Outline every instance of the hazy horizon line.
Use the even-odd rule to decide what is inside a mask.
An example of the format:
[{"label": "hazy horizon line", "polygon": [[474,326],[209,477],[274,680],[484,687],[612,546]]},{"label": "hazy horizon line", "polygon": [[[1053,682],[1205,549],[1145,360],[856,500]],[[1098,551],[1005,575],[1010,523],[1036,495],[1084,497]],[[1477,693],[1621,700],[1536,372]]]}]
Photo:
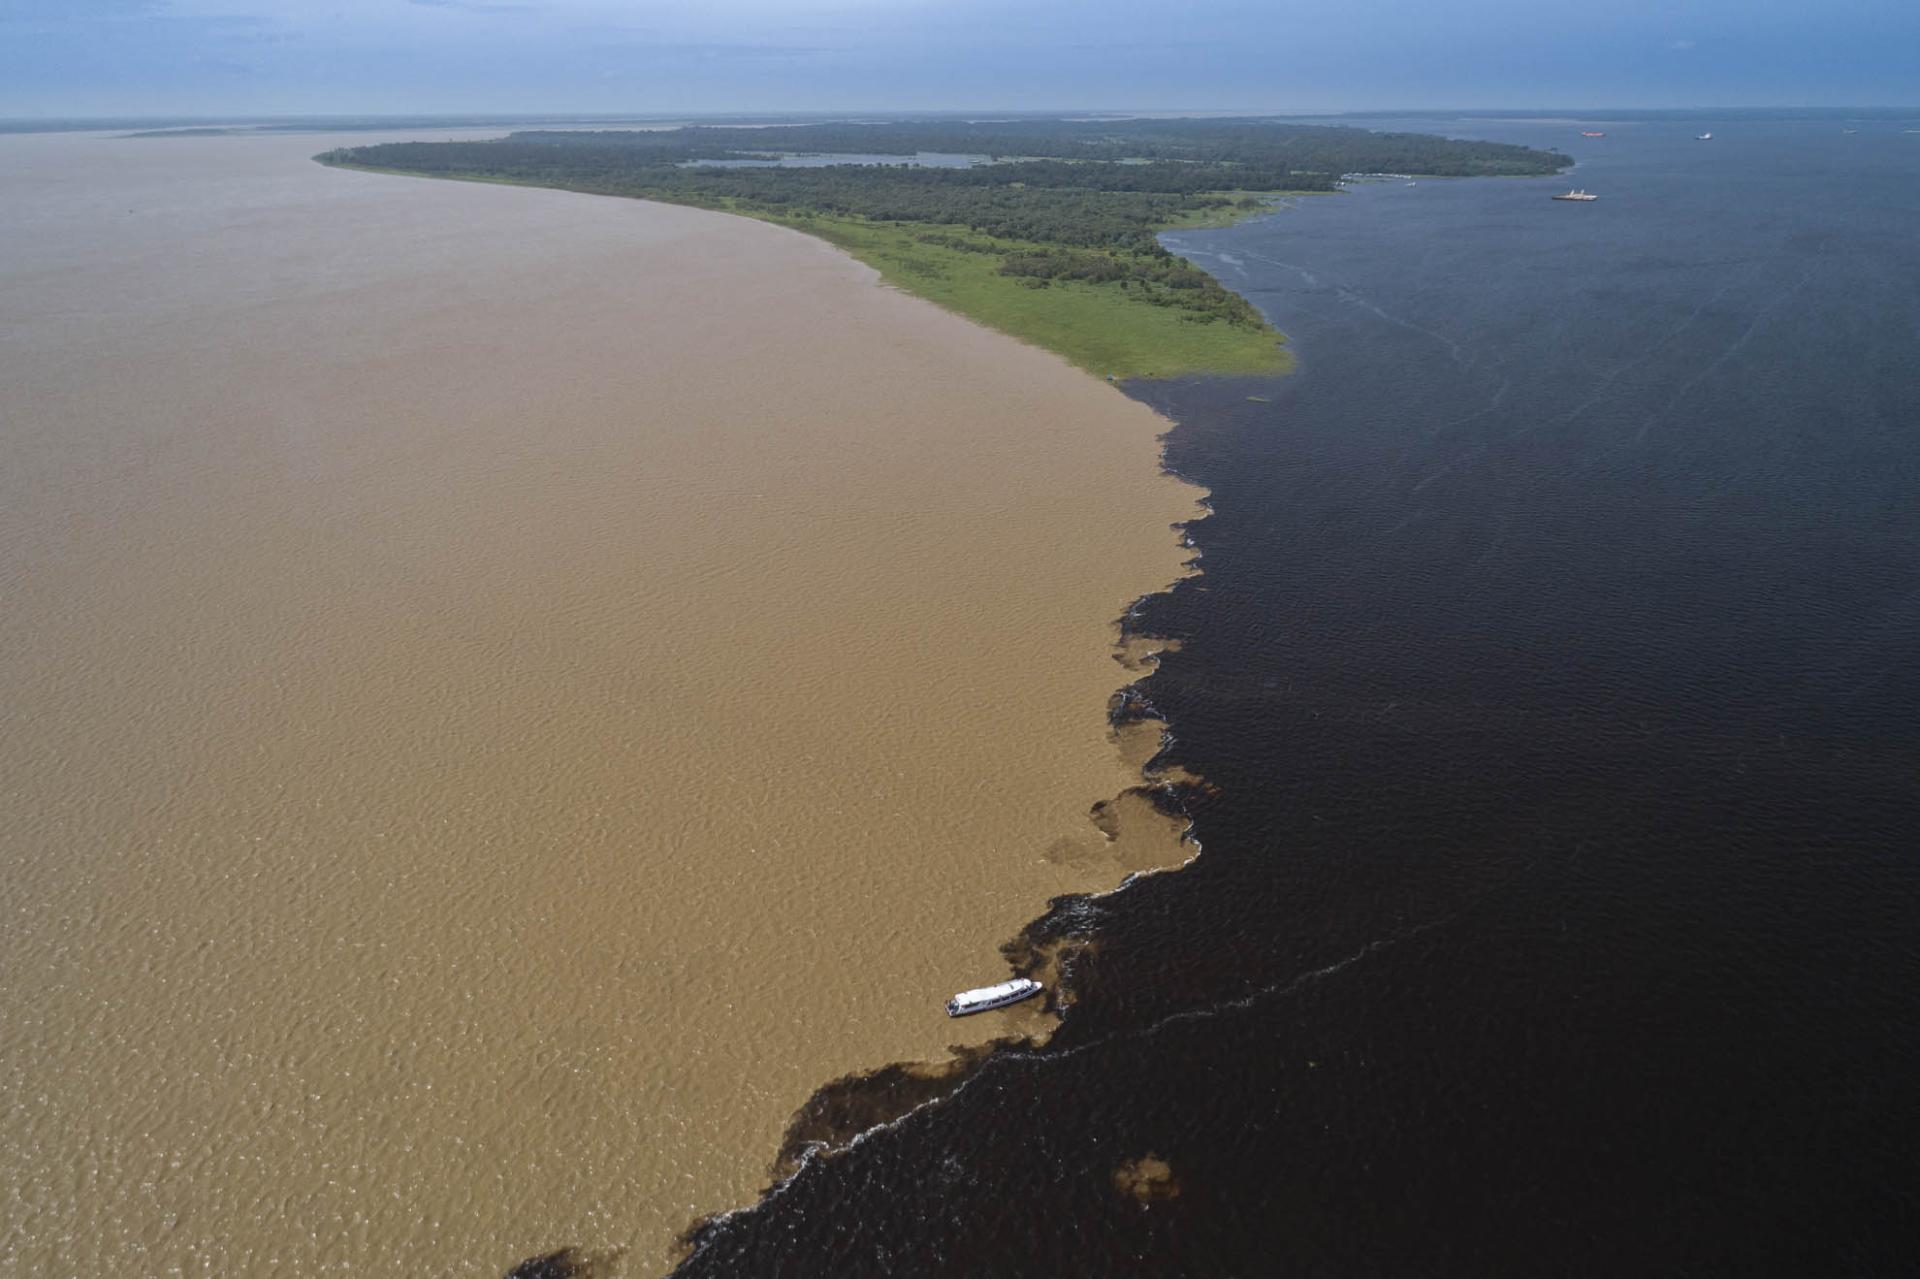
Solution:
[{"label": "hazy horizon line", "polygon": [[679,111],[648,109],[627,111],[349,110],[281,112],[49,114],[0,116],[0,128],[17,125],[225,124],[353,121],[440,122],[455,124],[536,121],[625,121],[783,119],[855,119],[880,116],[896,119],[922,119],[961,116],[973,118],[1056,118],[1066,115],[1129,117],[1342,118],[1449,116],[1585,118],[1624,118],[1699,113],[1735,114],[1784,113],[1829,116],[1920,113],[1920,104],[1786,105],[1720,105],[1683,103],[1663,106],[1403,106],[1342,109],[1198,106],[1172,107],[1067,106],[1046,108],[971,107],[929,108],[862,107],[811,109],[783,108]]}]

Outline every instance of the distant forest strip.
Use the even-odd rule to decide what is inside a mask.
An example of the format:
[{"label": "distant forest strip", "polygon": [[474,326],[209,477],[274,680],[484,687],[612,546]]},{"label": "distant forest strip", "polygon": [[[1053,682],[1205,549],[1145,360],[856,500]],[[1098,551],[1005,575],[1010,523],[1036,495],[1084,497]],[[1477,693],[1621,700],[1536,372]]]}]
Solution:
[{"label": "distant forest strip", "polygon": [[[392,143],[331,151],[317,158],[326,163],[423,175],[543,186],[721,209],[791,225],[835,242],[900,286],[1059,353],[1092,371],[1123,376],[1164,376],[1193,371],[1278,371],[1288,362],[1276,335],[1246,301],[1157,243],[1157,232],[1176,225],[1222,223],[1265,209],[1275,193],[1333,191],[1342,175],[1358,173],[1483,176],[1551,174],[1573,163],[1563,155],[1513,145],[1252,119],[1020,120],[990,122],[851,123],[626,131],[527,131],[488,141]],[[725,167],[787,154],[901,157],[901,163]],[[912,164],[921,152],[976,158],[967,168]]]}]

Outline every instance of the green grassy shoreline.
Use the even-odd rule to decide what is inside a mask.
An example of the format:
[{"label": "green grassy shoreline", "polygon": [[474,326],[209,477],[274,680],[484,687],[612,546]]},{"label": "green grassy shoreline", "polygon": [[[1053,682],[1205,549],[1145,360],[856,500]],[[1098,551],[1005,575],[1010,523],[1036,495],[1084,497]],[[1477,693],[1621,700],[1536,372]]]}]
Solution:
[{"label": "green grassy shoreline", "polygon": [[[687,205],[757,218],[819,237],[875,269],[887,283],[1111,379],[1165,378],[1190,374],[1280,374],[1294,365],[1283,338],[1249,301],[1157,241],[1166,230],[1217,227],[1271,212],[1278,196],[1337,192],[1341,174],[1402,173],[1463,176],[1555,173],[1572,163],[1565,155],[1506,144],[1305,124],[1258,118],[1127,118],[1104,120],[1052,119],[847,121],[734,129],[696,125],[667,130],[529,130],[487,140],[391,142],[337,149],[315,158],[324,163],[373,171],[534,186]],[[823,164],[768,164],[769,155],[822,156]],[[922,155],[959,157],[965,163],[917,163]]]},{"label": "green grassy shoreline", "polygon": [[[1195,374],[1280,375],[1294,367],[1282,333],[1263,322],[1257,327],[1200,320],[1190,312],[1149,303],[1122,284],[1058,279],[1038,288],[998,270],[1003,254],[1048,249],[1046,244],[984,235],[964,226],[937,222],[875,221],[855,216],[775,212],[730,201],[672,200],[650,195],[639,197],[724,212],[784,226],[822,239],[876,270],[888,284],[1030,344],[1054,352],[1085,371],[1114,379],[1153,379]],[[1220,227],[1272,212],[1271,198],[1326,192],[1231,192],[1221,194],[1262,200],[1260,206],[1198,209],[1165,224],[1163,230]],[[328,166],[373,173],[609,194],[588,184],[559,184],[477,173],[432,173],[346,162],[322,156],[315,159]],[[942,241],[966,242],[979,249],[956,248]]]}]

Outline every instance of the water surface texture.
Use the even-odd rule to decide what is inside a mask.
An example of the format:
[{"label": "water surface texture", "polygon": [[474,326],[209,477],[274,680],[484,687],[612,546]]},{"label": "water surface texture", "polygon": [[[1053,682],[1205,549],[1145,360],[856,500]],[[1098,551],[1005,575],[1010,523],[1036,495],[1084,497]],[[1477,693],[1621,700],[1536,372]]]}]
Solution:
[{"label": "water surface texture", "polygon": [[1140,625],[1181,640],[1146,688],[1177,734],[1173,757],[1219,789],[1194,805],[1203,854],[1190,869],[1055,911],[1041,930],[1096,940],[1079,1001],[1047,1049],[999,1057],[953,1098],[802,1172],[764,1207],[714,1228],[683,1273],[1380,1274],[1895,1273],[1915,1254],[1920,960],[1920,196],[1920,138],[1892,123],[1692,121],[1447,123],[1459,133],[1567,148],[1595,204],[1550,202],[1568,180],[1375,182],[1235,228],[1167,240],[1253,300],[1293,339],[1300,372],[1284,380],[1142,384],[1134,394],[1176,419],[1169,464],[1212,489],[1214,514],[1193,529],[1205,573],[1150,603]]},{"label": "water surface texture", "polygon": [[1160,418],[1058,360],[875,284],[875,274],[813,238],[740,218],[618,199],[327,170],[308,158],[344,139],[270,135],[132,140],[50,134],[0,137],[0,1273],[11,1275],[491,1275],[568,1244],[659,1274],[682,1227],[761,1191],[790,1116],[828,1078],[1048,1024],[1036,1003],[952,1023],[947,996],[1008,975],[998,947],[1058,893],[1113,886],[1126,872],[1088,810],[1138,779],[1108,732],[1115,617],[1182,571],[1174,522],[1193,512],[1193,491],[1158,472]]}]

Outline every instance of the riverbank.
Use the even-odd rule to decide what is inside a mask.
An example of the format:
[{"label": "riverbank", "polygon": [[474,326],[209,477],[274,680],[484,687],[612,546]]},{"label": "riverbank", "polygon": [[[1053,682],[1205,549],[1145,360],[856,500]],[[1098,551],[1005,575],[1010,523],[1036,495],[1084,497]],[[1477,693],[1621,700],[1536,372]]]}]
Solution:
[{"label": "riverbank", "polygon": [[[785,213],[732,200],[692,205],[788,227],[823,240],[879,272],[885,282],[985,326],[1058,355],[1088,373],[1118,379],[1161,378],[1198,374],[1282,374],[1294,366],[1283,334],[1261,321],[1240,325],[1195,323],[1188,313],[1146,301],[1115,282],[1056,280],[1039,289],[998,269],[1005,254],[1046,252],[1048,244],[984,235],[962,225],[928,222],[882,222],[859,217]],[[1254,204],[1197,210],[1165,222],[1165,229],[1223,226],[1271,211],[1271,202],[1300,192],[1221,193]],[[577,191],[582,194],[613,195],[589,186],[527,181],[475,173],[416,173],[408,170],[350,163],[321,157],[323,165],[372,173]],[[653,193],[643,198],[669,203],[687,203]]]},{"label": "riverbank", "polygon": [[[1118,683],[1113,618],[1184,570],[1175,524],[1195,514],[1195,491],[1159,470],[1161,418],[1051,356],[903,294],[815,237],[688,208],[497,185],[407,182],[313,166],[313,138],[238,136],[148,141],[37,135],[3,138],[6,340],[4,511],[1,689],[26,731],[0,745],[17,815],[4,834],[10,876],[0,1080],[36,1102],[7,1116],[0,1181],[17,1210],[0,1266],[93,1273],[288,1268],[489,1275],[561,1245],[626,1256],[621,1273],[657,1272],[690,1220],[755,1198],[792,1117],[824,1081],[1048,1026],[1035,1005],[950,1022],[946,995],[1006,975],[999,949],[1056,895],[1112,887],[1143,853],[1090,822],[1088,809],[1139,782],[1103,711]],[[1140,836],[1182,856],[1168,825]]]},{"label": "riverbank", "polygon": [[1204,374],[1277,374],[1292,366],[1282,337],[1250,302],[1156,242],[1162,230],[1223,225],[1264,213],[1285,193],[1334,193],[1342,173],[1408,170],[1425,174],[1551,173],[1570,162],[1560,153],[1425,135],[1393,134],[1256,119],[1033,119],[1010,121],[919,121],[647,130],[524,131],[487,141],[423,141],[338,148],[315,157],[324,164],[427,177],[521,184],[716,209],[785,225],[821,237],[877,269],[889,283],[1057,354],[1089,372],[1117,380]]}]

